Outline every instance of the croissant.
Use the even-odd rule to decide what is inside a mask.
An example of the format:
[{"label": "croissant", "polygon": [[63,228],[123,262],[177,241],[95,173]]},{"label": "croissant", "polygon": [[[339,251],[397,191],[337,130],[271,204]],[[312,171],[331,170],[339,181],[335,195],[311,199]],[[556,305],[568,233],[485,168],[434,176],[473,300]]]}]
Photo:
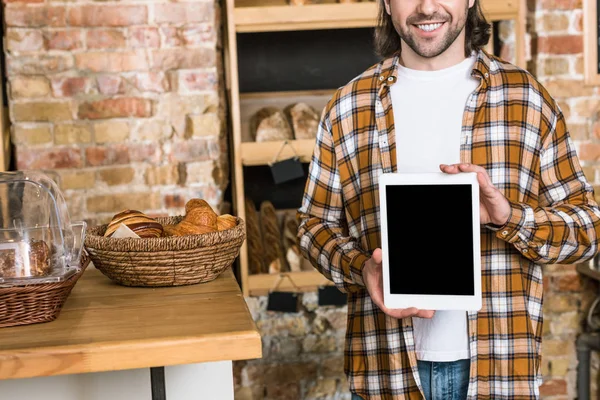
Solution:
[{"label": "croissant", "polygon": [[185,208],[186,214],[190,212],[191,209],[202,207],[209,207],[210,209],[210,206],[205,200],[196,198],[190,200],[186,203]]},{"label": "croissant", "polygon": [[207,207],[200,207],[194,208],[189,211],[184,218],[184,220],[195,225],[200,226],[207,226],[217,231],[217,215],[210,206]]},{"label": "croissant", "polygon": [[126,225],[126,226],[142,238],[159,237],[163,234],[163,226],[155,220],[136,210],[124,210],[113,217],[108,226],[104,235],[106,237],[111,236],[118,228],[122,224]]},{"label": "croissant", "polygon": [[233,216],[229,214],[225,214],[220,216],[217,218],[217,226],[219,231],[230,229],[234,228],[237,224],[237,219]]}]

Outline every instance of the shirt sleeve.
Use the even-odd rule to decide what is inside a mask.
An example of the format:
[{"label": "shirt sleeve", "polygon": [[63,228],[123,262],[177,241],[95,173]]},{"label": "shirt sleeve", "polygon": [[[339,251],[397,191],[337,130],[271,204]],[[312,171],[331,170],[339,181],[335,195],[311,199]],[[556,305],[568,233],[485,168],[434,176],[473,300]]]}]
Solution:
[{"label": "shirt sleeve", "polygon": [[504,226],[494,229],[497,237],[512,244],[527,258],[539,264],[550,264],[561,263],[568,264],[586,261],[597,253],[600,228],[600,211],[595,201],[593,188],[586,180],[567,130],[563,115],[559,109],[550,125],[551,130],[544,141],[540,155],[539,201],[537,208],[525,203],[511,202],[511,213],[508,221]]},{"label": "shirt sleeve", "polygon": [[342,188],[328,114],[324,111],[317,134],[315,148],[309,169],[309,173],[301,206],[297,213],[299,224],[298,236],[301,252],[321,274],[331,281],[343,292],[354,292],[363,289],[362,270],[366,261],[370,258],[369,254],[361,249],[357,239],[349,235],[344,210]]}]

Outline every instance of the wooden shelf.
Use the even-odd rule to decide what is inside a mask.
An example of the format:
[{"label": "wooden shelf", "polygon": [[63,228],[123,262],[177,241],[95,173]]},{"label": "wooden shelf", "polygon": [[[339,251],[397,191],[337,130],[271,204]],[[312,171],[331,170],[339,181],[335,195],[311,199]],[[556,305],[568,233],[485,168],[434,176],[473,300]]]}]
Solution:
[{"label": "wooden shelf", "polygon": [[264,295],[276,288],[280,291],[295,291],[297,286],[302,291],[312,291],[321,286],[330,286],[334,284],[317,271],[288,272],[277,274],[268,274],[248,275],[249,295]]},{"label": "wooden shelf", "polygon": [[[330,29],[357,28],[372,27],[376,26],[378,9],[377,2],[348,3],[344,4],[336,3],[315,4],[300,6],[292,6],[281,2],[269,1],[267,5],[259,4],[264,2],[245,1],[242,5],[237,5],[234,12],[235,24],[235,30],[240,33],[247,32],[261,32]],[[487,18],[492,21],[515,19],[519,12],[519,0],[482,0],[482,7]]]},{"label": "wooden shelf", "polygon": [[600,271],[596,270],[591,267],[591,261],[590,263],[580,264],[576,265],[576,270],[583,275],[589,277],[598,281],[600,281]]},{"label": "wooden shelf", "polygon": [[288,141],[284,145],[285,141],[255,142],[247,142],[241,144],[241,152],[242,162],[244,166],[252,166],[267,165],[273,161],[279,152],[278,161],[285,160],[298,155],[301,162],[306,163],[310,162],[315,146],[315,139],[308,139],[306,140],[296,140]]}]

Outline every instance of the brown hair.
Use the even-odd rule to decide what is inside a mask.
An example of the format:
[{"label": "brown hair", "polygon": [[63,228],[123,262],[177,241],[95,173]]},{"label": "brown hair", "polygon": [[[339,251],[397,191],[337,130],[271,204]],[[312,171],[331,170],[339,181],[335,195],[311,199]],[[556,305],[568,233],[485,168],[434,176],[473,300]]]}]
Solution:
[{"label": "brown hair", "polygon": [[[387,58],[401,53],[401,39],[393,24],[392,18],[387,12],[385,8],[384,0],[379,0],[379,8],[378,23],[375,32],[375,50],[382,57]],[[465,26],[466,31],[465,50],[465,56],[469,56],[472,52],[480,49],[487,44],[490,38],[491,26],[487,21],[482,11],[479,0],[475,0],[474,5],[468,11],[467,20]]]}]

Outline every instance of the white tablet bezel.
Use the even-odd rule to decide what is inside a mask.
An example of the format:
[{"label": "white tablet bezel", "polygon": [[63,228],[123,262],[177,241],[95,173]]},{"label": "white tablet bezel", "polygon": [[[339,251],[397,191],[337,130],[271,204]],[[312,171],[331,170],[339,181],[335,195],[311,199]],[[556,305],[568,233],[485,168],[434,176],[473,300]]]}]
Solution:
[{"label": "white tablet bezel", "polygon": [[[479,186],[476,173],[448,174],[440,173],[414,173],[406,174],[388,173],[380,175],[379,184],[381,235],[382,246],[383,286],[384,303],[387,308],[394,309],[402,309],[412,307],[425,310],[459,310],[476,311],[481,309],[482,305],[481,280],[480,224],[479,201]],[[392,294],[390,290],[388,227],[387,222],[386,187],[398,185],[427,185],[430,184],[440,185],[463,184],[472,184],[473,236],[474,296]],[[437,258],[434,262],[444,262],[443,259]],[[408,268],[421,268],[417,265],[412,265]],[[443,224],[443,216],[438,223]]]}]

